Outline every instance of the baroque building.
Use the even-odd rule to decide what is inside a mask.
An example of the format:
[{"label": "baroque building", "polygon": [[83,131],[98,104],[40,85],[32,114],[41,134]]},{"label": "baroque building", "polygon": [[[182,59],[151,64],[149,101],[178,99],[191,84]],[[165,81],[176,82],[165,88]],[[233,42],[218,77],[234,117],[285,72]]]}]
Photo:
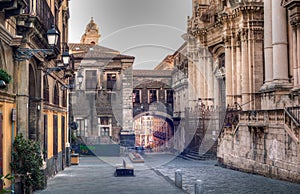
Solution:
[{"label": "baroque building", "polygon": [[197,87],[194,93],[188,97],[192,100],[199,96],[205,105],[212,106],[219,111],[217,122],[214,126],[221,126],[215,129],[220,132],[218,140],[218,159],[221,164],[229,167],[267,176],[299,182],[300,178],[298,169],[299,163],[299,108],[299,25],[299,2],[292,0],[246,0],[242,1],[232,0],[193,0],[193,14],[188,20],[187,56],[193,62],[189,67],[189,81]]},{"label": "baroque building", "polygon": [[[11,1],[0,1],[0,68],[8,73],[12,77],[11,81],[1,85],[7,87],[0,91],[0,109],[1,114],[0,119],[0,139],[0,164],[1,174],[5,174],[12,173],[10,168],[12,144],[14,137],[18,134],[22,134],[25,138],[39,142],[43,152],[45,178],[55,174],[66,166],[66,159],[67,129],[68,124],[67,115],[67,91],[60,90],[60,87],[66,84],[68,80],[64,78],[63,72],[48,72],[49,69],[56,66],[61,57],[62,52],[67,50],[68,34],[69,4],[67,0],[57,0],[53,1],[39,0],[11,0]],[[46,32],[53,27],[54,26],[60,36],[57,44],[52,47],[47,42]]]},{"label": "baroque building", "polygon": [[[75,72],[74,86],[71,90],[70,96],[71,104],[71,120],[78,123],[78,129],[74,133],[81,142],[88,145],[115,145],[120,143],[120,134],[124,132],[133,134],[132,105],[132,65],[134,61],[134,57],[120,54],[118,51],[98,45],[100,36],[99,29],[92,17],[90,21],[87,25],[80,43],[70,43],[69,46],[73,56]],[[78,77],[83,76],[83,80],[80,82]]]}]

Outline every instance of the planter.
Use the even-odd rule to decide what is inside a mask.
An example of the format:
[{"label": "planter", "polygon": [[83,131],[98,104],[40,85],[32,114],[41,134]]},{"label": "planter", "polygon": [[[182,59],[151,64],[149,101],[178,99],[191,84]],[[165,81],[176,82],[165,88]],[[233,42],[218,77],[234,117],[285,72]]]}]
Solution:
[{"label": "planter", "polygon": [[71,164],[74,165],[78,165],[79,163],[79,154],[75,153],[72,153],[71,156]]}]

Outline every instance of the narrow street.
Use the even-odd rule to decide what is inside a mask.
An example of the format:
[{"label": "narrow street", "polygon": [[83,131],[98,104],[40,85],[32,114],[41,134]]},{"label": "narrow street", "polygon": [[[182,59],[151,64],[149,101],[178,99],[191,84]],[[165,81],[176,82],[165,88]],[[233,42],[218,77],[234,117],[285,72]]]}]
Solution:
[{"label": "narrow street", "polygon": [[[128,194],[155,194],[159,193],[170,194],[179,194],[184,193],[184,191],[174,186],[171,181],[169,182],[163,177],[158,175],[155,171],[148,168],[143,168],[143,164],[139,164],[135,165],[135,177],[115,177],[114,174],[116,164],[122,164],[123,157],[107,157],[103,158],[91,157],[80,157],[80,161],[79,165],[73,165],[60,172],[48,181],[48,186],[45,190],[34,192],[37,194],[42,194],[51,193],[56,194],[61,193],[65,194],[69,193],[76,194],[88,194],[92,193],[103,194],[113,194],[117,193]],[[129,159],[125,158],[128,163],[129,163]]]},{"label": "narrow street", "polygon": [[[134,166],[135,172],[135,177],[114,177],[115,164],[121,164],[124,158],[128,164],[131,163],[127,157],[80,157],[80,164],[72,166],[59,173],[54,177],[49,179],[47,189],[41,191],[35,192],[36,194],[49,193],[116,193],[139,194],[162,193],[166,194],[183,193],[194,193],[194,184],[198,178],[203,181],[204,187],[204,193],[300,193],[300,186],[299,184],[282,181],[222,168],[215,165],[217,161],[189,161],[181,158],[177,158],[170,154],[154,154],[145,154],[145,163],[141,163],[129,164]],[[174,176],[177,169],[181,169],[183,177],[183,190],[179,189],[174,186]]]}]

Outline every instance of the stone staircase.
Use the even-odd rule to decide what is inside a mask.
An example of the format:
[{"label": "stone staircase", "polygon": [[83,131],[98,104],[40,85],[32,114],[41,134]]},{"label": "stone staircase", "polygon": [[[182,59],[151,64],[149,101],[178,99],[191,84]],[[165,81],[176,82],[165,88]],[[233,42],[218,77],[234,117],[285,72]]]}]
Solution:
[{"label": "stone staircase", "polygon": [[201,154],[195,151],[190,151],[188,152],[183,152],[177,157],[187,160],[216,160],[216,154],[212,152],[209,151],[203,154]]}]

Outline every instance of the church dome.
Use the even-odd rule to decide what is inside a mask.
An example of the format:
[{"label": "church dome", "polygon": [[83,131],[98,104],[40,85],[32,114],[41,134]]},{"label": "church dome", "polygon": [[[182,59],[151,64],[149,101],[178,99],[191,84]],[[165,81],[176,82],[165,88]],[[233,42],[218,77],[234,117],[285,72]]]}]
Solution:
[{"label": "church dome", "polygon": [[94,21],[93,17],[91,17],[91,19],[89,23],[87,24],[85,32],[82,36],[81,39],[81,43],[96,44],[98,44],[100,36],[101,36],[99,32],[99,28],[97,24]]}]

